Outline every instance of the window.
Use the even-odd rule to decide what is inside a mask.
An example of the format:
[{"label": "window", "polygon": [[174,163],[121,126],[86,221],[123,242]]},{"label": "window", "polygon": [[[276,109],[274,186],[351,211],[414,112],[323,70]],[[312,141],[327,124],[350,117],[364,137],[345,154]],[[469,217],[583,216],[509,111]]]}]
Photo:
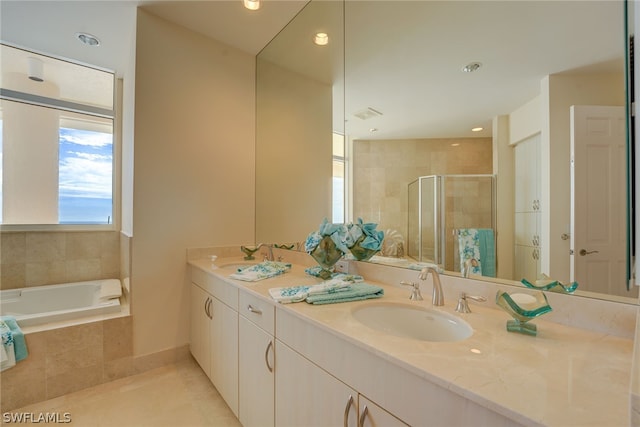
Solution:
[{"label": "window", "polygon": [[333,223],[345,223],[345,213],[346,209],[345,202],[345,142],[344,135],[333,133],[333,175],[332,220]]},{"label": "window", "polygon": [[[113,223],[114,141],[114,74],[108,72],[1,44],[3,69],[0,93],[0,184],[0,220],[3,225],[21,224],[38,225],[61,224],[109,224]],[[33,61],[37,62],[41,74],[33,78]]]}]

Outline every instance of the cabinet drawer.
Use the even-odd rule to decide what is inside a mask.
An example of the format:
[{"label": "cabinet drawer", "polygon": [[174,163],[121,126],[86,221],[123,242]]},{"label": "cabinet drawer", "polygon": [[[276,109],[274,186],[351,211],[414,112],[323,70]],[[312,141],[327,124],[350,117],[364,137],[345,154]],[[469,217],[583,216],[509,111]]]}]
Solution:
[{"label": "cabinet drawer", "polygon": [[271,304],[247,292],[240,292],[239,299],[239,306],[238,308],[239,314],[243,316],[273,336],[275,327],[275,307]]},{"label": "cabinet drawer", "polygon": [[195,267],[191,267],[191,280],[211,295],[215,297],[236,311],[238,308],[238,289],[232,285],[219,278],[205,272]]}]

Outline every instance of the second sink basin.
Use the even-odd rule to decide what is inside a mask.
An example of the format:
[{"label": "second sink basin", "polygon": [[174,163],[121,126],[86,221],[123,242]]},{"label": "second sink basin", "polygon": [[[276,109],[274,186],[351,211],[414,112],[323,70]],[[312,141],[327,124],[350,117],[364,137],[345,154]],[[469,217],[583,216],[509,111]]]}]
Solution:
[{"label": "second sink basin", "polygon": [[352,314],[355,319],[370,328],[392,335],[426,341],[438,342],[449,341],[459,341],[470,337],[473,333],[473,329],[467,322],[456,316],[436,310],[423,307],[416,307],[403,304],[385,303],[373,303],[354,309]]}]

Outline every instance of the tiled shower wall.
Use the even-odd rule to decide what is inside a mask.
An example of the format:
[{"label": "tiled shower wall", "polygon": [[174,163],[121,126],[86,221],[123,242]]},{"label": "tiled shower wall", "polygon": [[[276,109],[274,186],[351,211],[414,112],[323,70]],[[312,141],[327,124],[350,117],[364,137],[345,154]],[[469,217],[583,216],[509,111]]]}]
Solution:
[{"label": "tiled shower wall", "polygon": [[124,270],[128,270],[128,260],[121,259],[121,251],[122,239],[129,241],[117,231],[100,231],[96,232],[4,232],[0,234],[0,289],[9,289],[108,278],[121,278],[121,263]]},{"label": "tiled shower wall", "polygon": [[353,208],[354,218],[362,217],[365,222],[377,222],[379,230],[397,229],[406,240],[408,211],[408,184],[421,176],[453,174],[491,174],[493,169],[492,162],[492,138],[460,138],[455,139],[354,140],[353,153]]}]

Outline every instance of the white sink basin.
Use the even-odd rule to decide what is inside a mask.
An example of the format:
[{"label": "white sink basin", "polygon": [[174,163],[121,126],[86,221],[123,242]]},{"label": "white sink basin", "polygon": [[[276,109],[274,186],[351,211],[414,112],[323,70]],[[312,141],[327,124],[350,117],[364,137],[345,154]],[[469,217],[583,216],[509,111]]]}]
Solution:
[{"label": "white sink basin", "polygon": [[256,264],[259,263],[257,260],[255,261],[238,262],[222,264],[217,267],[221,268],[230,269],[236,271],[241,268],[245,268]]},{"label": "white sink basin", "polygon": [[416,307],[403,304],[383,303],[373,303],[353,310],[352,314],[354,318],[368,327],[391,335],[419,340],[437,342],[464,340],[473,334],[473,330],[470,325],[459,317],[440,311],[423,307]]}]

